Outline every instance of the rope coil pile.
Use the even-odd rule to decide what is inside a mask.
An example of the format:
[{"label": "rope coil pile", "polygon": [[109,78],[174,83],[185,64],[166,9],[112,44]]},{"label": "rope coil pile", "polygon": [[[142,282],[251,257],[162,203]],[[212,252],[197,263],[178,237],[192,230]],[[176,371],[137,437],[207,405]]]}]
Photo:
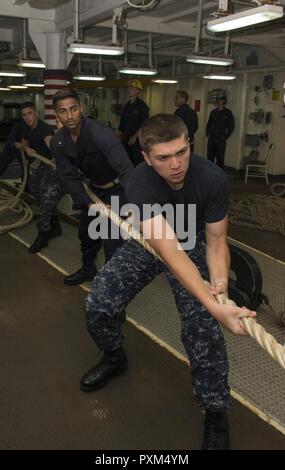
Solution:
[{"label": "rope coil pile", "polygon": [[236,225],[244,227],[251,228],[279,233],[285,236],[285,200],[278,196],[258,195],[244,196],[237,199],[233,199],[230,201],[228,214],[230,223]]},{"label": "rope coil pile", "polygon": [[32,220],[33,216],[32,210],[28,204],[20,198],[25,189],[27,181],[28,175],[28,168],[26,159],[23,151],[21,151],[22,162],[23,166],[23,179],[17,194],[13,195],[9,192],[5,190],[0,190],[0,215],[6,213],[10,211],[17,215],[17,219],[15,222],[8,224],[0,225],[0,234],[6,233],[11,230],[28,224]]}]

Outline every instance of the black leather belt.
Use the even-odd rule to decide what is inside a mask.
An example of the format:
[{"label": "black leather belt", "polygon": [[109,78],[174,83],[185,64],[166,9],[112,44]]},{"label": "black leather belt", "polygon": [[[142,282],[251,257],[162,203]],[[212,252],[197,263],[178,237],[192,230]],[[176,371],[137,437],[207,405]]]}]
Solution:
[{"label": "black leather belt", "polygon": [[102,189],[109,189],[117,185],[118,183],[119,185],[119,178],[117,178],[115,179],[110,182],[103,185],[97,185],[93,183],[92,182],[92,186],[95,188]]}]

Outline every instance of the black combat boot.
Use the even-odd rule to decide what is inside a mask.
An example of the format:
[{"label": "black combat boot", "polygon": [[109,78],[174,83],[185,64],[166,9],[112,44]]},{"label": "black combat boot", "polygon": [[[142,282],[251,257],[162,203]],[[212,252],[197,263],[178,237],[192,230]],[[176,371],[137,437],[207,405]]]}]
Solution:
[{"label": "black combat boot", "polygon": [[62,235],[62,228],[58,216],[53,216],[51,220],[51,228],[48,234],[49,239],[55,238]]},{"label": "black combat boot", "polygon": [[29,248],[29,253],[34,254],[41,251],[44,248],[48,246],[48,242],[49,238],[48,233],[50,232],[39,232],[38,235],[33,243]]},{"label": "black combat boot", "polygon": [[79,270],[65,277],[64,282],[65,285],[70,285],[68,286],[74,285],[78,285],[86,281],[92,281],[96,275],[97,271],[96,267],[93,264],[92,266],[88,265],[83,265]]},{"label": "black combat boot", "polygon": [[107,383],[112,377],[120,375],[127,369],[128,365],[127,358],[125,353],[122,348],[111,352],[105,351],[101,359],[97,365],[92,368],[81,378],[80,385],[81,390],[86,392],[93,391],[100,388],[104,387]]},{"label": "black combat boot", "polygon": [[202,448],[202,450],[230,450],[230,442],[229,429],[227,417],[227,413],[223,413],[213,412],[206,410],[206,414],[204,422],[204,438]]}]

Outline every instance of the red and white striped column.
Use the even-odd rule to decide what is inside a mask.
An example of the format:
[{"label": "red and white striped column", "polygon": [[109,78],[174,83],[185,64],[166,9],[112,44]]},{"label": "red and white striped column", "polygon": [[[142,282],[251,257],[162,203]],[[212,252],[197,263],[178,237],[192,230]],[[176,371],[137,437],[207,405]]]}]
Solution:
[{"label": "red and white striped column", "polygon": [[50,125],[56,130],[56,118],[54,108],[52,103],[53,95],[59,90],[68,86],[67,83],[69,79],[69,73],[65,70],[46,70],[44,73],[44,119],[46,123]]}]

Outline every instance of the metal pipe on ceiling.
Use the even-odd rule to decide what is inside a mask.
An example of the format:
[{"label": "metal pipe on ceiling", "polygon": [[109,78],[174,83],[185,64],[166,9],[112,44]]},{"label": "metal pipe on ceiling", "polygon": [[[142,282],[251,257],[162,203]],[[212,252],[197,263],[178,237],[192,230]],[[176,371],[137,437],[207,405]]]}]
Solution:
[{"label": "metal pipe on ceiling", "polygon": [[227,56],[229,53],[230,39],[230,35],[228,31],[225,39],[224,55]]},{"label": "metal pipe on ceiling", "polygon": [[73,28],[74,42],[78,42],[79,40],[79,0],[73,0]]},{"label": "metal pipe on ceiling", "polygon": [[124,58],[124,66],[127,66],[128,64],[128,32],[126,28],[124,31],[124,51],[125,49]]},{"label": "metal pipe on ceiling", "polygon": [[195,53],[199,53],[200,51],[200,39],[202,26],[203,14],[203,0],[199,0],[197,16],[197,28],[195,40],[195,46],[194,51]]},{"label": "metal pipe on ceiling", "polygon": [[22,58],[23,60],[27,59],[27,37],[28,25],[28,21],[25,17],[22,21]]},{"label": "metal pipe on ceiling", "polygon": [[149,56],[149,68],[152,68],[153,67],[152,52],[152,33],[149,33],[149,52],[148,50]]}]

